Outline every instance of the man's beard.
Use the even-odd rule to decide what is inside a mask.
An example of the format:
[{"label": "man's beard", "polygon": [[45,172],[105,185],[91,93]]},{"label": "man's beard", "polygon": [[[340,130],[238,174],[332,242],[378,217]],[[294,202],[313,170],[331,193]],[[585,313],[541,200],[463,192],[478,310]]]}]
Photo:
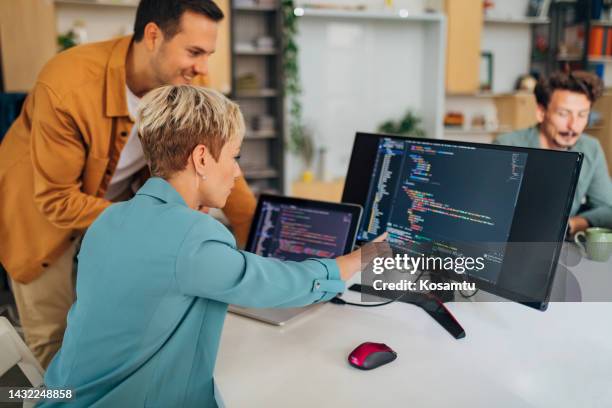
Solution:
[{"label": "man's beard", "polygon": [[156,83],[154,87],[168,85],[171,83],[171,79],[163,72],[162,68],[165,57],[165,50],[163,44],[162,47],[159,51],[157,55],[154,56],[152,63],[152,70],[154,74]]},{"label": "man's beard", "polygon": [[[568,150],[572,148],[576,143],[580,134],[572,131],[568,131],[566,132],[557,132],[556,137],[552,139],[555,144],[559,147],[563,149],[567,149]],[[566,141],[566,143],[560,144],[557,140]],[[572,141],[570,145],[570,141]]]}]

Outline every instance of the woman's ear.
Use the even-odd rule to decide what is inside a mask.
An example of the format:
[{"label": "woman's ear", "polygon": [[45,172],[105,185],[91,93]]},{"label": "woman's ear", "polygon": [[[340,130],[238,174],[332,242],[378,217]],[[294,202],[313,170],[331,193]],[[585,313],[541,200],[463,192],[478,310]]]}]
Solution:
[{"label": "woman's ear", "polygon": [[193,150],[191,155],[191,159],[194,167],[195,172],[200,176],[204,176],[206,171],[205,167],[208,161],[207,154],[208,152],[206,146],[199,144]]}]

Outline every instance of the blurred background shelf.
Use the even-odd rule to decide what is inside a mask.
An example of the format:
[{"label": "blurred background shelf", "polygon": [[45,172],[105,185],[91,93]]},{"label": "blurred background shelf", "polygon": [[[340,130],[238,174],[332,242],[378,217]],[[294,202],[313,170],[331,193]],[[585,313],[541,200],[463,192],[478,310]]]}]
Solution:
[{"label": "blurred background shelf", "polygon": [[460,128],[444,127],[444,136],[451,135],[496,135],[506,133],[511,131],[511,129],[480,129]]},{"label": "blurred background shelf", "polygon": [[260,140],[275,139],[277,136],[277,132],[274,130],[267,130],[261,131],[251,130],[247,130],[244,139],[247,140]]},{"label": "blurred background shelf", "polygon": [[277,170],[270,168],[252,168],[246,167],[242,169],[244,175],[247,180],[270,179],[274,179],[279,177],[279,174]]},{"label": "blurred background shelf", "polygon": [[248,44],[237,44],[233,52],[237,55],[274,55],[278,53],[278,50],[274,48],[264,49],[260,48],[256,48]]},{"label": "blurred background shelf", "polygon": [[241,12],[255,12],[253,13],[262,12],[274,12],[278,9],[277,8],[276,6],[258,5],[236,5],[232,8],[236,11]]},{"label": "blurred background shelf", "polygon": [[282,12],[279,0],[235,0],[230,2],[232,17],[231,38],[232,62],[232,98],[239,104],[247,123],[247,128],[241,154],[241,166],[246,179],[255,193],[264,192],[283,193],[285,172],[284,121],[284,98],[282,38]]},{"label": "blurred background shelf", "polygon": [[550,24],[550,19],[546,18],[533,17],[511,18],[503,17],[485,16],[483,20],[485,24],[517,24],[521,25],[542,24]]},{"label": "blurred background shelf", "polygon": [[263,88],[265,89],[253,90],[238,90],[235,94],[235,98],[239,99],[252,98],[265,98],[276,97],[278,94],[278,90],[269,88]]}]

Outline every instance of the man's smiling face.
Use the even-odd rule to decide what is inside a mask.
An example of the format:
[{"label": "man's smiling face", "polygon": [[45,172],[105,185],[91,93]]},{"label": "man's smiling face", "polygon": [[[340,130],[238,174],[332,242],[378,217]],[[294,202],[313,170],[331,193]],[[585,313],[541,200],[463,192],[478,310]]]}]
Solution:
[{"label": "man's smiling face", "polygon": [[208,59],[215,51],[218,28],[218,24],[205,16],[187,11],[181,17],[179,30],[172,38],[162,40],[152,59],[152,67],[158,86],[170,84],[175,85],[190,84],[195,76],[208,74]]}]

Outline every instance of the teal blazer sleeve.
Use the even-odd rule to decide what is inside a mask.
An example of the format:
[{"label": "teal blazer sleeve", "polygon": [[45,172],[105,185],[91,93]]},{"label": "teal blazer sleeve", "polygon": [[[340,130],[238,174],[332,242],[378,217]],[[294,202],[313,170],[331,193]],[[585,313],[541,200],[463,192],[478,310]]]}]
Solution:
[{"label": "teal blazer sleeve", "polygon": [[604,153],[598,141],[597,141],[594,148],[592,177],[588,186],[586,193],[591,208],[579,214],[577,214],[586,218],[591,226],[608,227],[612,227],[612,184],[609,174]]},{"label": "teal blazer sleeve", "polygon": [[[178,289],[184,294],[247,307],[265,308],[276,307],[295,307],[328,300],[344,290],[345,286],[342,280],[335,260],[321,259],[311,259],[301,262],[282,261],[271,258],[266,258],[236,249],[233,237],[223,226],[211,220],[204,219],[194,224],[181,245],[177,257],[175,272]],[[217,229],[214,234],[210,234],[212,229]]]}]

